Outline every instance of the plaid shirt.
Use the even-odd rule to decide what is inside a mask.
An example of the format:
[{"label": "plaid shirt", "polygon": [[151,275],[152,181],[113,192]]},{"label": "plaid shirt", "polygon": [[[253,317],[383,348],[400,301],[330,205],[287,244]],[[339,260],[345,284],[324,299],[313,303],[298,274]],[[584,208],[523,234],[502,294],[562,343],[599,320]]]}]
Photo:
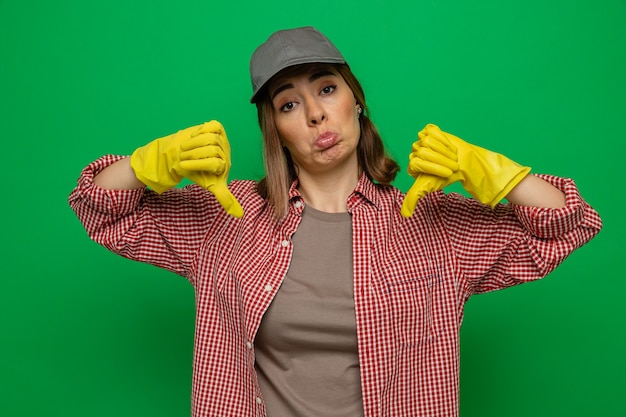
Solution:
[{"label": "plaid shirt", "polygon": [[[459,335],[465,303],[471,295],[508,287],[544,277],[577,248],[589,241],[603,227],[597,213],[581,199],[572,180],[541,176],[566,193],[566,208],[548,209],[501,205],[493,209],[454,193],[434,192],[421,199],[412,218],[400,217],[403,194],[395,188],[380,188],[363,176],[347,201],[353,224],[354,291],[364,416],[457,416],[459,392]],[[291,262],[292,246],[290,238],[299,225],[304,202],[293,184],[288,215],[277,223],[272,207],[256,193],[253,181],[232,181],[230,188],[246,212],[240,220],[227,215],[210,193],[195,185],[171,190],[159,195],[149,190],[103,190],[92,183],[94,175],[121,157],[105,156],[86,167],[68,200],[92,239],[124,257],[161,267],[188,278],[196,293],[196,325],[192,395],[192,416],[265,416],[264,404],[255,373],[255,335],[262,317],[279,288]]]}]

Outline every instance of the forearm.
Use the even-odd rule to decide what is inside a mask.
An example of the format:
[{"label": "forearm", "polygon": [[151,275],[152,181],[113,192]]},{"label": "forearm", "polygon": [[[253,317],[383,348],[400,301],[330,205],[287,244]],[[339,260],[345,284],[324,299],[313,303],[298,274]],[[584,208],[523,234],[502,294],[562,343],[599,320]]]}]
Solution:
[{"label": "forearm", "polygon": [[558,208],[565,206],[565,195],[563,192],[546,181],[534,175],[528,175],[504,197],[510,202],[517,205],[531,207]]},{"label": "forearm", "polygon": [[[198,202],[206,198],[206,192],[191,188],[188,193],[176,192],[167,194],[168,204],[162,204],[164,197],[145,190],[145,186],[134,181],[129,173],[128,159],[113,155],[107,155],[91,163],[82,171],[77,184],[69,196],[69,204],[93,241],[122,256],[136,261],[149,263],[186,276],[191,261],[204,235],[197,230],[207,230],[206,222],[212,220],[207,215],[198,215]],[[165,223],[170,226],[162,227]]]},{"label": "forearm", "polygon": [[130,158],[124,158],[112,164],[103,170],[97,175],[93,179],[94,184],[102,188],[107,189],[128,190],[141,188],[145,186],[143,183],[138,180],[130,165]]}]

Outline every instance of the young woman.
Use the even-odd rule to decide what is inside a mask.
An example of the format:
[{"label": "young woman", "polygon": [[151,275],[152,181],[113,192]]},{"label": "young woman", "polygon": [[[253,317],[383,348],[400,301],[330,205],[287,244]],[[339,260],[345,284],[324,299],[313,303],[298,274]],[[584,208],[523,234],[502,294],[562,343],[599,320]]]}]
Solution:
[{"label": "young woman", "polygon": [[[276,32],[254,52],[250,68],[255,102],[264,139],[264,155],[267,176],[262,181],[233,181],[227,185],[230,149],[224,127],[215,121],[180,131],[135,150],[130,158],[104,156],[85,168],[69,201],[92,239],[120,255],[164,268],[188,278],[196,293],[196,325],[192,403],[193,416],[454,416],[458,415],[459,334],[465,303],[471,295],[512,286],[544,277],[577,248],[589,241],[602,227],[598,214],[581,198],[572,180],[535,174],[503,156],[472,145],[432,125],[425,126],[413,147],[409,171],[417,180],[406,196],[391,185],[399,166],[385,154],[383,143],[369,117],[364,92],[340,53],[325,36],[311,27]],[[459,180],[475,199],[441,191],[444,186]],[[182,188],[172,188],[185,176],[196,183]]]}]

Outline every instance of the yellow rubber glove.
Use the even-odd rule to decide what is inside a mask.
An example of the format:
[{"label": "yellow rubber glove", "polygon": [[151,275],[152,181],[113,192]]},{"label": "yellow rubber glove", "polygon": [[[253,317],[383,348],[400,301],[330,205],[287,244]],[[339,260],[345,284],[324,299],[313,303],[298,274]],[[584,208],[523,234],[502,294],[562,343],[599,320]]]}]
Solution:
[{"label": "yellow rubber glove", "polygon": [[502,155],[468,143],[453,135],[442,131],[435,125],[429,123],[418,135],[418,140],[413,144],[412,151],[409,157],[409,173],[415,178],[415,182],[407,194],[403,202],[401,213],[404,217],[410,217],[414,212],[418,199],[430,192],[436,191],[459,180],[465,190],[476,199],[487,205],[493,207],[498,203],[530,172],[530,168],[521,166]]},{"label": "yellow rubber glove", "polygon": [[230,156],[230,146],[223,126],[218,121],[213,121],[185,129],[171,135],[155,140],[144,146],[135,150],[130,159],[131,166],[139,180],[157,192],[161,193],[175,186],[185,177],[213,193],[226,212],[238,218],[243,216],[243,209],[227,187],[227,177],[231,165]]}]

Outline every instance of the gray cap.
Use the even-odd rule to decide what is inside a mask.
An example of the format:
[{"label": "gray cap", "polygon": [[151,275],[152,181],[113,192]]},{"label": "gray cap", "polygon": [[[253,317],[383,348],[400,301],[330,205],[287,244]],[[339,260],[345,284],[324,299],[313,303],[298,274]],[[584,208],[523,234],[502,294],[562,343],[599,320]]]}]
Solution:
[{"label": "gray cap", "polygon": [[333,45],[329,39],[316,29],[312,27],[303,27],[294,29],[282,30],[274,33],[262,44],[256,49],[251,58],[250,65],[250,72],[253,90],[251,103],[255,103],[257,99],[257,94],[270,79],[281,70],[294,65],[310,63],[337,63],[342,64],[347,63],[339,50]]}]

